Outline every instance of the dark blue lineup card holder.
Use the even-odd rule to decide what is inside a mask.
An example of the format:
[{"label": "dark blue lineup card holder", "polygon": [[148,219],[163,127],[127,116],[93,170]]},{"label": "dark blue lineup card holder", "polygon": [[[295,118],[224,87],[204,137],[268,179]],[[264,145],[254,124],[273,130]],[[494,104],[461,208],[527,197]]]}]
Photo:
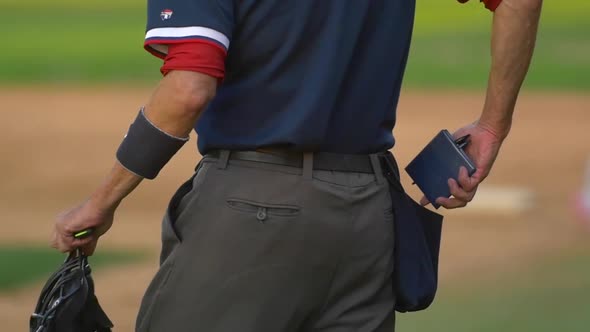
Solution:
[{"label": "dark blue lineup card holder", "polygon": [[430,142],[408,165],[405,169],[414,182],[437,210],[440,206],[434,201],[439,197],[451,197],[450,190],[448,186],[448,179],[452,178],[457,180],[461,165],[466,168],[470,177],[476,170],[475,165],[466,154],[464,149],[469,142],[469,135],[454,140],[451,134],[446,130],[441,130]]}]

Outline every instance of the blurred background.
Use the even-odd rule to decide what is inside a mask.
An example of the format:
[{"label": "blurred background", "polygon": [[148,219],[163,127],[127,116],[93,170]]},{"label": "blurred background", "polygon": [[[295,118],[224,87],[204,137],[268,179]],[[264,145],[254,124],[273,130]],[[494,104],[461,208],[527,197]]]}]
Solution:
[{"label": "blurred background", "polygon": [[[590,172],[590,2],[585,0],[545,1],[535,58],[517,107],[513,128],[494,169],[470,208],[446,213],[440,267],[440,292],[431,309],[419,313],[398,315],[398,331],[587,331],[590,324],[590,218],[577,203],[586,172]],[[65,257],[47,248],[54,215],[85,198],[112,166],[115,150],[136,113],[158,81],[160,62],[143,50],[146,4],[138,0],[99,1],[95,0],[0,0],[2,41],[0,56],[0,219],[0,331],[24,331],[43,282]],[[492,15],[477,1],[462,5],[453,0],[417,0],[416,30],[400,105],[394,152],[402,167],[442,128],[453,130],[475,120],[482,107],[489,63],[489,38]],[[169,199],[177,187],[189,177],[199,158],[193,140],[164,170],[157,181],[145,183],[120,207],[115,226],[100,242],[97,254],[91,258],[99,300],[116,324],[115,331],[132,331],[140,299],[157,268],[160,220]],[[404,175],[403,182],[417,200],[420,195]]]}]

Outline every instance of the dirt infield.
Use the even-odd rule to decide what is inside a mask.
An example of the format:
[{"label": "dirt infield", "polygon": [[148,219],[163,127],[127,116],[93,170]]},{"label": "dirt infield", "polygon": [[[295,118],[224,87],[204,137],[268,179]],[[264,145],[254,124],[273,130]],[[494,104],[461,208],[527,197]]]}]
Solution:
[{"label": "dirt infield", "polygon": [[[590,96],[544,94],[526,94],[521,97],[511,136],[505,144],[495,168],[485,185],[516,186],[530,189],[534,196],[534,208],[519,214],[471,210],[447,213],[441,262],[442,284],[463,283],[482,278],[495,278],[547,256],[574,246],[580,246],[588,236],[574,221],[570,209],[571,195],[581,182],[584,163],[590,155]],[[83,198],[98,182],[112,164],[115,150],[137,110],[151,92],[144,89],[48,88],[8,90],[3,88],[0,92],[2,151],[0,179],[0,214],[2,221],[0,243],[35,242],[46,243],[54,214]],[[99,246],[145,249],[153,254],[151,261],[126,267],[96,271],[95,279],[100,300],[115,322],[117,331],[131,331],[141,295],[155,270],[159,243],[160,217],[169,198],[178,185],[189,176],[198,159],[194,138],[162,173],[157,181],[143,184],[122,206],[113,229]],[[413,92],[403,94],[398,113],[397,144],[393,151],[403,167],[440,128],[453,129],[475,119],[484,100],[482,94]],[[40,285],[0,296],[0,319],[3,331],[19,331],[25,328]],[[419,198],[415,188],[410,188],[415,197]],[[405,177],[406,187],[411,187]]]}]

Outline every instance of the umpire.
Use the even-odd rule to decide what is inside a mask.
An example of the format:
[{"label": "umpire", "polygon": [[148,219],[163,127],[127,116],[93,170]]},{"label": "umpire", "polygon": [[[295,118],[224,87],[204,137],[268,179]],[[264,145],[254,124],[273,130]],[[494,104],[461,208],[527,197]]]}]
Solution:
[{"label": "umpire", "polygon": [[[161,70],[164,76],[146,105],[139,112],[117,152],[117,160],[105,180],[85,201],[57,218],[52,245],[64,252],[80,247],[87,254],[93,254],[99,238],[111,228],[117,205],[146,178],[152,180],[187,140],[193,127],[198,134],[198,148],[203,157],[194,175],[173,196],[163,222],[161,264],[142,301],[136,331],[209,331],[213,332],[308,331],[393,331],[395,297],[391,283],[393,268],[392,250],[394,237],[392,203],[379,159],[395,144],[392,132],[412,31],[416,0],[148,0],[148,18],[145,49],[164,60]],[[533,52],[542,0],[485,0],[486,7],[495,12],[491,42],[492,63],[482,115],[455,133],[472,135],[467,152],[478,168],[470,178],[462,168],[458,181],[448,180],[453,198],[440,198],[436,201],[448,209],[465,206],[474,196],[478,185],[486,178],[510,129],[513,110]],[[94,227],[93,236],[74,240],[73,232]]]}]

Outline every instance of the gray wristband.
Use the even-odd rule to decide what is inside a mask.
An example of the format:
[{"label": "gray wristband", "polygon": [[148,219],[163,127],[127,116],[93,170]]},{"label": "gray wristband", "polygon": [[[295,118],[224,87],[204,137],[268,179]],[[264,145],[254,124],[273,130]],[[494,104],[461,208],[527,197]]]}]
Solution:
[{"label": "gray wristband", "polygon": [[154,179],[165,165],[188,140],[190,138],[179,138],[166,133],[158,128],[147,119],[142,108],[137,117],[130,127],[116,154],[118,160],[121,165],[130,171],[142,177],[149,179]]}]

